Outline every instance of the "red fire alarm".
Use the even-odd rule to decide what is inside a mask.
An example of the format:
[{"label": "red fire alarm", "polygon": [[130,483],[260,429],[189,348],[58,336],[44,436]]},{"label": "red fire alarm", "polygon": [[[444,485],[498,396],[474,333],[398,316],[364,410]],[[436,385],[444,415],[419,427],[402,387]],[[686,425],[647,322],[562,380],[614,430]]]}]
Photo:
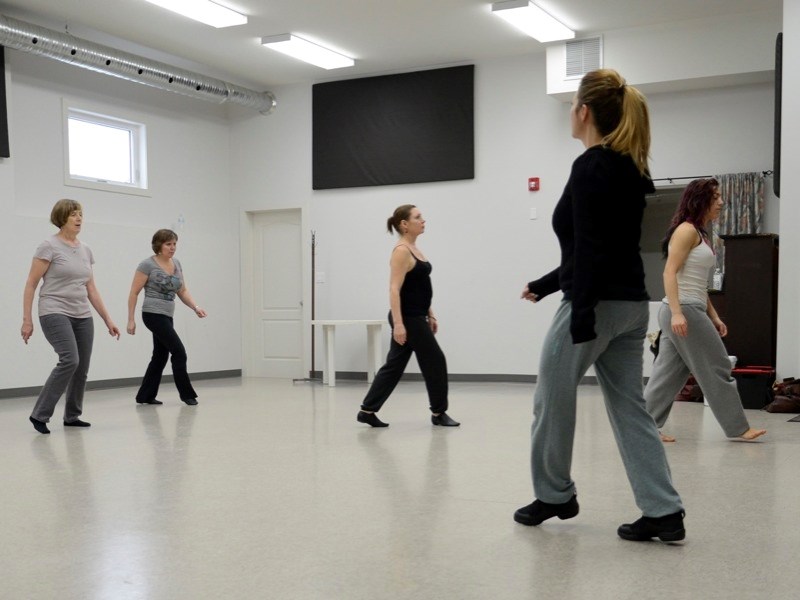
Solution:
[{"label": "red fire alarm", "polygon": [[539,177],[532,177],[528,179],[528,190],[532,192],[535,191],[539,191],[540,187],[540,181]]}]

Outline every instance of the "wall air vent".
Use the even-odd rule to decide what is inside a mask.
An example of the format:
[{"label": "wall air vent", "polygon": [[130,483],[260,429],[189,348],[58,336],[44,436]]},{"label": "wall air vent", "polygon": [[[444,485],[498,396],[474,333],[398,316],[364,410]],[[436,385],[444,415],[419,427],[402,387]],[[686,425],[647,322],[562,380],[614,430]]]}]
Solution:
[{"label": "wall air vent", "polygon": [[570,40],[565,43],[566,52],[565,79],[578,79],[588,72],[602,68],[602,38],[599,37],[574,40]]}]

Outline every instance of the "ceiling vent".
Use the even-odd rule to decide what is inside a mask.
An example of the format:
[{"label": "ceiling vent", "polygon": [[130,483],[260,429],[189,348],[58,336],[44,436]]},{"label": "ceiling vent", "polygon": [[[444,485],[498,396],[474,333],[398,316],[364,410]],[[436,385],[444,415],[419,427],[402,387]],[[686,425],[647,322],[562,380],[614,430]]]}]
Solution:
[{"label": "ceiling vent", "polygon": [[579,79],[589,72],[597,69],[602,68],[602,38],[599,37],[576,40],[572,40],[565,42],[566,55],[565,72],[565,79]]},{"label": "ceiling vent", "polygon": [[62,33],[34,25],[0,14],[0,45],[42,56],[108,75],[217,103],[230,102],[258,110],[265,115],[272,112],[277,104],[273,93],[252,90],[214,78],[209,77],[75,37],[67,33]]}]

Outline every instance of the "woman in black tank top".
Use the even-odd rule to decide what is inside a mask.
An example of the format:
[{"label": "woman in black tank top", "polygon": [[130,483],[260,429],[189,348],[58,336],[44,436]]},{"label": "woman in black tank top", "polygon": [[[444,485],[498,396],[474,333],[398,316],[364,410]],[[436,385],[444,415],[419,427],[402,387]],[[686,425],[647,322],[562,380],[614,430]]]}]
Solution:
[{"label": "woman in black tank top", "polygon": [[382,422],[376,415],[399,381],[412,354],[416,355],[426,386],[429,398],[432,424],[442,426],[456,426],[461,425],[446,414],[448,406],[448,393],[447,370],[445,357],[435,338],[438,324],[431,308],[432,288],[430,277],[432,266],[416,246],[416,238],[424,232],[425,222],[419,210],[414,205],[401,205],[387,221],[388,232],[397,231],[401,238],[393,250],[391,258],[390,299],[389,322],[392,328],[392,339],[386,362],[376,375],[357,416],[358,421],[376,427],[386,427],[389,423]]}]

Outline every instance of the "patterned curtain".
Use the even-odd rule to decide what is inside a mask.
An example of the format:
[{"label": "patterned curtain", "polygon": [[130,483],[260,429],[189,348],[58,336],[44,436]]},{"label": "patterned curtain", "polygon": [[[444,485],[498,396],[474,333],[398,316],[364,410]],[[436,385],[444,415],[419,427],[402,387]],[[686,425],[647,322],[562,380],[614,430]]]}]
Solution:
[{"label": "patterned curtain", "polygon": [[720,190],[724,204],[720,216],[713,227],[713,238],[717,261],[717,268],[724,271],[724,244],[719,235],[751,234],[760,233],[762,228],[765,198],[764,200],[765,176],[760,172],[719,175],[714,176],[720,182]]}]

